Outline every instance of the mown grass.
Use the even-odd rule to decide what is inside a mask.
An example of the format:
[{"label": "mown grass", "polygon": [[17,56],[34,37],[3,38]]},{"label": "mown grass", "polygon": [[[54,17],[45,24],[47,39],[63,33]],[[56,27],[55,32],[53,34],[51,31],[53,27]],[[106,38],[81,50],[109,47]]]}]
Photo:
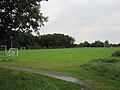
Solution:
[{"label": "mown grass", "polygon": [[76,84],[71,83],[56,79],[41,75],[28,73],[19,71],[12,70],[8,69],[0,68],[0,90],[79,90],[80,88],[80,86]]},{"label": "mown grass", "polygon": [[[120,57],[112,57],[111,54],[118,50],[120,50],[120,48],[72,48],[68,49],[53,49],[35,50],[23,50],[19,51],[19,56],[17,57],[18,56],[11,57],[7,57],[2,54],[1,55],[0,57],[6,59],[10,59],[7,61],[1,61],[0,64],[2,66],[11,66],[24,67],[28,67],[40,69],[53,71],[57,72],[61,72],[68,75],[76,77],[82,79],[84,79],[96,84],[97,85],[96,90],[120,90],[120,81],[116,79],[118,79],[119,78],[113,79],[115,78],[106,77],[109,75],[100,75],[96,72],[93,70],[89,68],[92,68],[88,66],[88,69],[84,68],[83,65],[88,64],[94,60],[96,60],[100,58],[103,59],[115,59],[120,60]],[[117,64],[110,64],[109,67],[110,65],[109,70],[114,70],[113,74],[117,72],[113,69],[110,69],[111,67],[115,67],[114,66],[119,68],[120,64],[120,63],[115,63]],[[100,63],[100,66],[98,62],[97,62],[96,66],[101,67],[103,64]],[[108,66],[107,63],[104,65]],[[71,53],[72,55],[72,60],[71,57]],[[103,72],[105,71],[101,69],[103,71]]]}]

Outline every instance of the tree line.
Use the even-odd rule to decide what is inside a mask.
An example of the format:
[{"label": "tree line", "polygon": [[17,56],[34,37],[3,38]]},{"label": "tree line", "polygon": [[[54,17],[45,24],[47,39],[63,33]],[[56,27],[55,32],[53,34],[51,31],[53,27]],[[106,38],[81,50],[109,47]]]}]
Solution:
[{"label": "tree line", "polygon": [[12,35],[6,35],[6,37],[4,37],[0,38],[0,46],[5,45],[6,45],[8,49],[11,48],[11,43],[12,45],[12,47],[17,48],[21,49],[19,48],[23,47],[27,49],[31,48],[32,49],[48,48],[62,48],[77,47],[120,47],[120,43],[118,44],[113,44],[109,43],[109,41],[107,40],[103,42],[99,40],[95,41],[91,43],[90,43],[86,41],[82,42],[79,44],[74,44],[75,40],[74,38],[68,35],[54,33],[54,34],[39,35],[35,36],[36,35],[31,34],[31,32],[12,31]]},{"label": "tree line", "polygon": [[106,40],[103,42],[99,40],[98,40],[96,41],[95,41],[91,43],[90,43],[86,41],[82,42],[79,44],[77,45],[80,47],[120,47],[120,43],[118,44],[113,44],[108,42],[110,41]]},{"label": "tree line", "polygon": [[28,48],[35,48],[33,49],[38,48],[60,48],[73,47],[74,43],[74,41],[75,41],[73,37],[67,35],[54,33],[54,34],[41,35],[37,35],[37,36],[31,34],[31,32],[25,32],[17,31],[13,31],[12,36],[10,36],[10,35],[3,39],[4,38],[0,38],[0,45],[5,45],[9,48],[11,47],[11,43],[12,43],[12,47],[16,47],[19,48],[23,47]]}]

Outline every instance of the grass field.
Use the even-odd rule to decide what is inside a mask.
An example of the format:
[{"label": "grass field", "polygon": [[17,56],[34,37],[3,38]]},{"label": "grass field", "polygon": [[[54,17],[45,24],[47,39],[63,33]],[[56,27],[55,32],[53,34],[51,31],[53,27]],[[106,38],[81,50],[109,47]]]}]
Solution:
[{"label": "grass field", "polygon": [[[117,79],[113,78],[110,78],[113,76],[107,76],[108,72],[106,75],[106,73],[102,75],[98,73],[99,71],[99,68],[97,68],[98,70],[91,69],[91,67],[94,68],[97,66],[100,67],[104,64],[96,63],[94,67],[90,62],[93,62],[94,60],[103,59],[116,59],[119,61],[120,61],[120,57],[111,57],[111,54],[116,51],[119,50],[120,50],[120,48],[71,48],[69,49],[53,49],[35,50],[23,50],[19,51],[19,56],[10,57],[6,57],[3,53],[5,52],[0,52],[0,58],[5,60],[1,60],[0,62],[0,66],[11,66],[24,67],[28,67],[40,69],[52,71],[57,72],[61,72],[70,76],[73,76],[78,78],[87,80],[96,84],[97,85],[96,90],[120,90],[120,84],[119,75]],[[104,65],[104,66],[107,65],[111,67],[111,66],[117,68],[118,72],[119,72],[120,67],[120,62],[117,62],[119,63],[105,64]],[[110,72],[110,73],[114,73],[110,75],[114,75],[115,72]],[[117,69],[113,69],[112,71],[116,70]],[[85,64],[86,66],[88,68],[85,68]],[[107,70],[112,70],[110,69],[106,69]],[[100,69],[100,70],[104,70],[104,69]],[[106,67],[102,67],[103,68],[105,68]]]}]

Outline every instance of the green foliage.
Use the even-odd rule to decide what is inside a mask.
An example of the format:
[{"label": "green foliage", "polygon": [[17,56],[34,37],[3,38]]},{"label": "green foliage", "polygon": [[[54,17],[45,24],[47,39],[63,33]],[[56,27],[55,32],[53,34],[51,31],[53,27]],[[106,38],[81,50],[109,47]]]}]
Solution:
[{"label": "green foliage", "polygon": [[[40,27],[43,26],[44,26],[44,22],[47,22],[48,17],[44,17],[40,10],[41,6],[40,7],[40,2],[43,1],[43,0],[4,0],[0,0],[0,30],[1,28],[0,33],[0,44],[7,44],[4,42],[8,41],[12,41],[10,39],[11,36],[14,36],[14,31],[19,31],[32,32],[32,31],[36,33],[39,33]],[[46,1],[48,0],[44,0],[45,1]]]},{"label": "green foliage", "polygon": [[[72,47],[75,40],[70,36],[62,34],[58,34],[54,33],[56,34],[51,34],[36,36],[33,35],[29,32],[14,31],[14,34],[12,40],[13,47],[17,47],[18,48],[22,47],[31,48],[59,48]],[[12,41],[7,40],[5,46],[6,44],[9,49],[11,44],[11,42]]]},{"label": "green foliage", "polygon": [[84,43],[80,43],[79,46],[82,47],[90,47],[90,43],[86,41]]},{"label": "green foliage", "polygon": [[95,62],[106,63],[115,63],[119,62],[119,60],[113,59],[97,59],[99,60],[94,60],[91,62]]},{"label": "green foliage", "polygon": [[120,57],[120,51],[118,50],[111,55],[114,57]]},{"label": "green foliage", "polygon": [[7,30],[8,33],[8,30],[13,29],[24,30],[22,29],[26,30],[30,30],[28,29],[33,28],[36,32],[39,26],[40,27],[45,24],[42,23],[47,20],[46,19],[42,14],[39,9],[40,9],[40,2],[43,0],[28,0],[30,1],[26,0],[1,0],[0,3],[1,9],[0,7],[1,11],[0,20],[1,24],[0,22],[1,25],[0,26],[2,29],[3,30]]},{"label": "green foliage", "polygon": [[53,34],[41,35],[38,40],[38,42],[41,47],[52,48],[59,47],[57,48],[64,47],[72,47],[75,40],[73,40],[75,39],[70,36],[62,34],[57,34],[55,33]]},{"label": "green foliage", "polygon": [[120,80],[120,61],[115,59],[96,59],[98,60],[94,60],[90,61],[83,66],[85,69],[93,72],[101,76],[102,76],[113,79],[118,80]]},{"label": "green foliage", "polygon": [[104,45],[104,43],[98,40],[98,41],[93,42],[91,45],[91,47],[103,47]]},{"label": "green foliage", "polygon": [[110,45],[108,40],[107,39],[104,43],[104,47],[109,47]]},{"label": "green foliage", "polygon": [[59,80],[44,76],[35,74],[28,73],[17,71],[12,70],[8,69],[0,68],[0,90],[76,90],[80,89],[80,86],[78,85],[67,82],[66,82]]},{"label": "green foliage", "polygon": [[79,46],[82,47],[104,47],[104,43],[98,40],[92,43],[90,43],[86,41],[84,43],[80,43]]}]

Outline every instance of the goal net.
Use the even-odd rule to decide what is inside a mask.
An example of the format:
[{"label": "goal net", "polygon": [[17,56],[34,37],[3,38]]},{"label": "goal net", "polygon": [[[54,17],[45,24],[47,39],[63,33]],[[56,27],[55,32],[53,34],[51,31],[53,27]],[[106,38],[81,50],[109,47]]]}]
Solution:
[{"label": "goal net", "polygon": [[9,56],[18,56],[18,48],[10,48],[7,54]]}]

